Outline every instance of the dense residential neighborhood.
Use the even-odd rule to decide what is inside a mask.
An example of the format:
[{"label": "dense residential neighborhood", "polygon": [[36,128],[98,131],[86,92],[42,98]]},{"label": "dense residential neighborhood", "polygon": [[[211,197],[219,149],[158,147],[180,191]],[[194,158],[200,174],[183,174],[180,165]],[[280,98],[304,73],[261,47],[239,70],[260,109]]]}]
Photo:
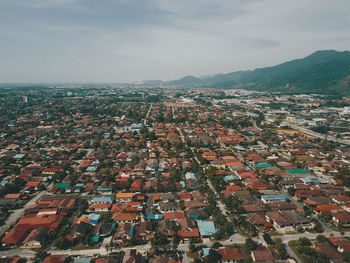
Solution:
[{"label": "dense residential neighborhood", "polygon": [[29,262],[74,262],[85,263],[119,262],[123,263],[254,262],[350,262],[350,97],[336,97],[312,94],[289,95],[241,90],[226,90],[206,88],[152,87],[122,88],[108,85],[94,88],[81,86],[61,87],[23,87],[0,90],[0,263]]}]

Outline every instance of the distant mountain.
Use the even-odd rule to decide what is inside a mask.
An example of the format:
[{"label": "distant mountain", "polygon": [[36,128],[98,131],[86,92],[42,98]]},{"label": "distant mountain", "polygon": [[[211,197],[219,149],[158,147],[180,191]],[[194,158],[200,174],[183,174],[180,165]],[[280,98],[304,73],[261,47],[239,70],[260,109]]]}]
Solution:
[{"label": "distant mountain", "polygon": [[186,76],[177,80],[176,80],[165,82],[167,85],[182,86],[186,86],[201,85],[205,83],[205,81],[199,78],[193,76],[187,75],[189,76]]},{"label": "distant mountain", "polygon": [[192,76],[187,76],[177,80],[162,82],[166,85],[183,86],[211,86],[217,88],[238,88],[262,91],[300,93],[325,93],[350,94],[350,51],[339,52],[334,50],[324,50],[318,51],[304,58],[294,60],[281,64],[275,66],[255,69],[256,70],[234,72],[226,74],[220,74],[199,78]]}]

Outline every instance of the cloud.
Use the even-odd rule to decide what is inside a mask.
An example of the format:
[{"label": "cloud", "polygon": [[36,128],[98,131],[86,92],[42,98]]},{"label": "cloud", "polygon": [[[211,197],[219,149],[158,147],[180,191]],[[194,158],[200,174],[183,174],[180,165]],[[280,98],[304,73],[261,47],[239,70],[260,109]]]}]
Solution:
[{"label": "cloud", "polygon": [[128,81],[147,79],[174,79],[188,74],[203,75],[267,66],[304,56],[318,49],[346,49],[350,46],[349,29],[350,2],[346,0],[287,0],[123,0],[47,0],[2,0],[0,4],[0,46],[3,51],[0,55],[0,79],[8,81],[24,80],[33,81],[98,81],[105,82]]}]

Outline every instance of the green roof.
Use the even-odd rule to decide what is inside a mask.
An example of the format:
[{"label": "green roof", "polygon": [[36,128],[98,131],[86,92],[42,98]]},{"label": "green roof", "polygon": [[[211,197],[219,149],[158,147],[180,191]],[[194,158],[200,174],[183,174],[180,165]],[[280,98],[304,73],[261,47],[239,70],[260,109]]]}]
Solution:
[{"label": "green roof", "polygon": [[69,183],[65,183],[61,182],[62,183],[57,183],[56,182],[55,187],[59,188],[63,188],[61,189],[69,187],[71,185]]},{"label": "green roof", "polygon": [[92,241],[90,242],[98,243],[100,239],[100,237],[96,235],[94,236],[92,236],[90,240]]},{"label": "green roof", "polygon": [[265,168],[273,166],[272,165],[265,163],[259,163],[255,166],[258,168]]},{"label": "green roof", "polygon": [[310,174],[311,172],[309,170],[301,169],[287,169],[286,171],[290,174]]}]

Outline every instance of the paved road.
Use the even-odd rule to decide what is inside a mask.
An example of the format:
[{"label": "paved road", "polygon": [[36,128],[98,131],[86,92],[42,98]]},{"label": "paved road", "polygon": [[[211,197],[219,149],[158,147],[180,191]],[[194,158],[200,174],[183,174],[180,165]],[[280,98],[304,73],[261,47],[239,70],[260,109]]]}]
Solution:
[{"label": "paved road", "polygon": [[286,245],[286,249],[287,253],[297,261],[297,263],[301,263],[303,262],[299,257],[291,248],[288,244],[287,242]]},{"label": "paved road", "polygon": [[[227,216],[228,214],[228,212],[225,206],[221,201],[222,200],[218,199],[216,201],[217,205],[219,208],[221,212],[224,216]],[[208,185],[214,193],[215,195],[215,196],[219,197],[218,192],[217,194],[216,190],[209,179],[207,179],[207,183]]]},{"label": "paved road", "polygon": [[148,124],[147,123],[147,119],[150,113],[153,106],[153,104],[151,104],[148,110],[144,119],[144,125]]},{"label": "paved road", "polygon": [[[303,127],[301,127],[297,125],[289,123],[284,123],[287,125],[292,127],[292,128],[304,133],[308,134],[321,139],[325,139],[325,134],[318,133]],[[336,137],[329,135],[327,136],[327,140],[337,142],[344,144],[350,145],[350,141],[348,140],[337,139]]]},{"label": "paved road", "polygon": [[[228,212],[225,206],[221,201],[222,200],[218,199],[216,201],[217,205],[219,208],[221,212],[224,216],[227,216],[228,214]],[[219,197],[219,195],[209,179],[208,177],[207,180],[206,179],[208,185],[214,193],[216,197]],[[177,128],[178,131],[180,135],[181,139],[183,143],[186,143],[185,138],[181,129],[179,128]],[[201,164],[197,157],[194,153],[191,147],[189,147],[194,157],[194,158],[199,165],[201,165]]]},{"label": "paved road", "polygon": [[21,256],[21,257],[29,259],[34,257],[35,256],[35,252],[33,250],[29,249],[15,248],[17,249],[1,250],[0,251],[0,257],[3,256]]},{"label": "paved road", "polygon": [[[87,256],[100,255],[106,255],[110,252],[106,250],[104,246],[100,246],[102,247],[97,249],[77,250],[49,250],[48,252],[53,255],[66,254],[73,256],[83,255]],[[286,249],[290,255],[298,260],[295,254],[288,246],[288,242],[293,240],[297,240],[302,237],[306,237],[310,239],[314,239],[320,234],[311,233],[305,232],[307,233],[293,234],[287,234],[282,236],[278,236],[275,238],[280,238],[285,245],[286,243]],[[29,249],[17,248],[19,249],[14,249],[4,250],[0,252],[0,256],[10,256],[19,255],[25,258],[31,258],[35,256],[35,252]],[[226,240],[219,242],[224,246],[232,244],[232,243],[241,244],[245,243],[246,238],[236,233]],[[126,251],[132,249],[136,249],[140,252],[148,252],[151,248],[150,244],[145,244],[147,245],[143,245],[127,248],[123,248],[120,250]],[[178,249],[180,251],[188,251],[188,242],[183,244],[179,244]],[[205,240],[203,244],[209,247],[213,245],[214,241],[210,240]],[[264,243],[262,235],[260,235],[253,239],[257,242]],[[341,233],[334,231],[331,233],[322,234],[328,237],[333,233],[337,237]],[[184,262],[189,262],[189,259],[184,254]],[[350,232],[346,232],[344,236],[346,237],[350,237]]]}]

